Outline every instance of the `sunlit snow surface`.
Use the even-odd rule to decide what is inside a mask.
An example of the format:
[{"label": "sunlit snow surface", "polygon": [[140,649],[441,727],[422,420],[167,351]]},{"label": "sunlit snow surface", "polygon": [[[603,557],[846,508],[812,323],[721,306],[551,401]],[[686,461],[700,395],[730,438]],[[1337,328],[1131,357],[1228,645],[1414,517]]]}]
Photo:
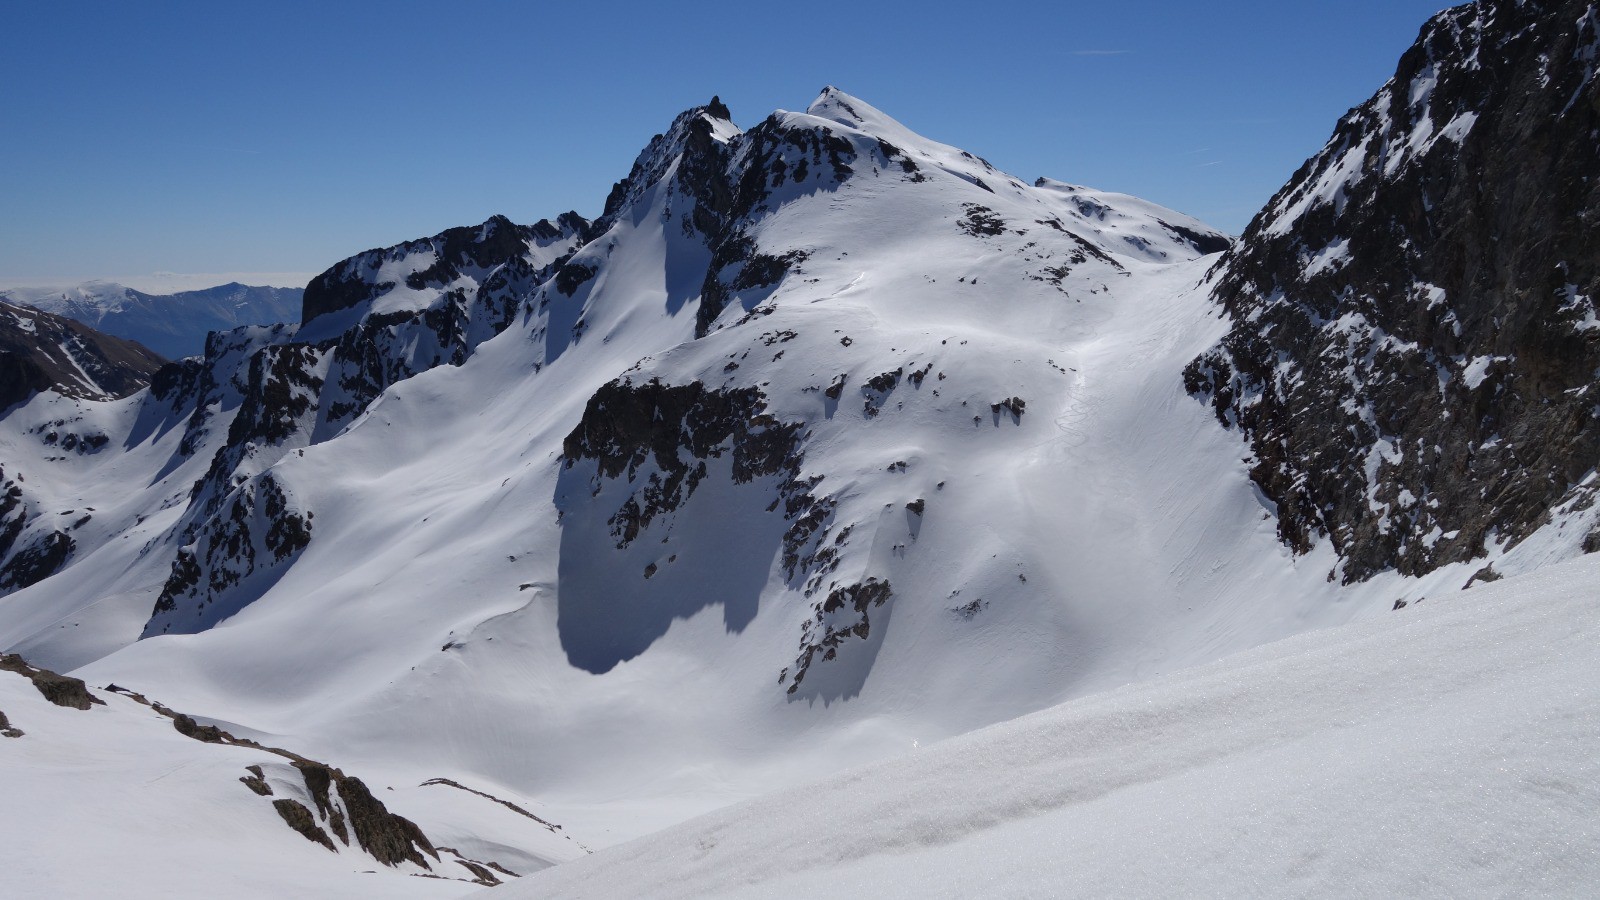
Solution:
[{"label": "sunlit snow surface", "polygon": [[485,896],[503,898],[900,897],[1281,896],[1584,896],[1600,885],[1600,561],[1591,557],[1492,585],[1426,600],[1383,619],[1289,638],[1207,666],[1072,702],[812,785],[748,802],[555,869]]}]

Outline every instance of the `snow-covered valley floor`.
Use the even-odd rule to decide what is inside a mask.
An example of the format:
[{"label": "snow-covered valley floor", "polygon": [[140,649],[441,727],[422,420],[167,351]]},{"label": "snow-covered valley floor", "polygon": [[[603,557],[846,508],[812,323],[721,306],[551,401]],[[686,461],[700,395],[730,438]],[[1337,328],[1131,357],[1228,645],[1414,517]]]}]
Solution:
[{"label": "snow-covered valley floor", "polygon": [[1070,896],[1592,896],[1600,878],[1600,558],[1588,557],[1494,584],[1426,600],[1383,618],[1299,635],[1198,668],[1075,701],[821,782],[751,801],[544,872],[493,893],[504,900],[559,897]]}]

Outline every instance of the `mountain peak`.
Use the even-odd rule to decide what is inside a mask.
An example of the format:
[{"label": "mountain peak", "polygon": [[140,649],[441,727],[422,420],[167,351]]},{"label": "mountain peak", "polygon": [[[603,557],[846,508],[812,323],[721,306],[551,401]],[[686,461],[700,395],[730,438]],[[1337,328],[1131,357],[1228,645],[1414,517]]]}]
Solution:
[{"label": "mountain peak", "polygon": [[898,123],[879,110],[864,101],[829,84],[824,87],[817,97],[806,109],[807,114],[854,127],[880,122],[888,122],[900,127]]},{"label": "mountain peak", "polygon": [[628,176],[614,184],[596,228],[603,232],[613,218],[668,172],[681,159],[687,160],[684,166],[686,172],[717,170],[726,147],[742,133],[729,119],[729,111],[716,95],[707,105],[692,107],[679,114],[665,132],[654,136],[638,156]]},{"label": "mountain peak", "polygon": [[903,147],[916,147],[960,154],[959,148],[948,148],[916,132],[869,103],[829,84],[806,109],[804,114],[829,123],[858,131]]}]

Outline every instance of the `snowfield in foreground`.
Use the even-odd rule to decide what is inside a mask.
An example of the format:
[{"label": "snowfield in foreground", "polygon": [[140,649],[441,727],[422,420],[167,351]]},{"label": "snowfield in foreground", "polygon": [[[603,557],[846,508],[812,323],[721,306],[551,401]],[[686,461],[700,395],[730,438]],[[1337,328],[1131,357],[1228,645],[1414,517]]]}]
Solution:
[{"label": "snowfield in foreground", "polygon": [[1600,560],[1592,556],[1461,593],[1430,598],[1386,618],[1300,635],[1196,669],[1068,703],[823,782],[748,802],[553,869],[492,893],[495,898],[903,896],[1578,896],[1600,883],[1600,590]]}]

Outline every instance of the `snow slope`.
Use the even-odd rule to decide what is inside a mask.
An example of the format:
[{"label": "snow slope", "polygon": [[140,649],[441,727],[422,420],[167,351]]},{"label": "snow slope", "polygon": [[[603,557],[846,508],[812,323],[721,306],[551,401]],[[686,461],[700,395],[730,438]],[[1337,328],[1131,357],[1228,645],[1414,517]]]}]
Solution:
[{"label": "snow slope", "polygon": [[506,899],[568,897],[740,898],[871,894],[884,897],[1277,896],[1580,896],[1600,882],[1600,761],[1593,752],[1600,738],[1600,561],[1592,557],[1412,606],[1386,619],[1301,635],[1198,668],[1066,704],[813,784],[763,797],[558,868],[489,895]]}]

